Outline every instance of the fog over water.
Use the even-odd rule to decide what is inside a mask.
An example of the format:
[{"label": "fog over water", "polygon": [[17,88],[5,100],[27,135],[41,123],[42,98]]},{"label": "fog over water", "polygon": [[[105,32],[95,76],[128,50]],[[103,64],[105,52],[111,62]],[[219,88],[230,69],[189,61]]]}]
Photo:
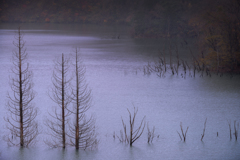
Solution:
[{"label": "fog over water", "polygon": [[[10,69],[12,65],[11,59],[12,51],[16,49],[12,43],[16,34],[17,24],[0,24],[0,129],[0,159],[7,160],[19,160],[82,159],[95,159],[99,160],[114,159],[125,160],[166,159],[240,159],[240,143],[233,138],[230,142],[228,121],[231,121],[233,132],[233,121],[240,122],[240,76],[226,76],[220,77],[215,75],[202,77],[198,75],[194,78],[187,75],[186,78],[168,73],[165,77],[160,78],[154,74],[144,75],[142,66],[157,58],[157,53],[167,44],[166,39],[153,40],[147,39],[131,39],[128,27],[122,26],[107,26],[47,24],[21,24],[29,59],[30,67],[33,72],[34,91],[38,94],[34,100],[34,104],[39,110],[38,120],[40,127],[41,133],[35,146],[29,148],[9,147],[3,139],[4,135],[9,133],[6,127],[6,123],[3,118],[6,114],[7,92],[11,92],[9,84]],[[88,113],[95,116],[99,142],[98,150],[76,152],[74,148],[69,145],[65,151],[60,148],[51,149],[42,141],[49,138],[46,133],[46,127],[43,123],[47,116],[47,112],[54,104],[48,96],[47,93],[52,84],[51,79],[54,64],[53,60],[63,53],[67,56],[74,53],[74,47],[79,47],[87,70],[86,79],[92,91],[93,104]],[[136,127],[144,115],[150,127],[155,126],[155,137],[152,144],[147,144],[147,131],[146,127],[142,137],[134,143],[132,147],[113,138],[113,133],[119,134],[122,127],[121,116],[126,124],[129,122],[127,108],[133,112],[133,105],[138,108]],[[179,45],[179,55],[185,59],[191,59],[188,49],[180,44],[181,38],[170,40]],[[180,132],[180,122],[182,122],[184,131],[189,125],[186,142],[181,141],[177,132]],[[201,137],[206,117],[207,119],[205,138],[201,142]],[[190,43],[191,50],[196,51],[194,45]]]}]

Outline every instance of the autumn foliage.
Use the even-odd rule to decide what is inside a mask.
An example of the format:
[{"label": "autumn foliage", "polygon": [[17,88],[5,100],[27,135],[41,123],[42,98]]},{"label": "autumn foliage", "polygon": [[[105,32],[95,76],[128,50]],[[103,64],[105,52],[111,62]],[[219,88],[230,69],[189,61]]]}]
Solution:
[{"label": "autumn foliage", "polygon": [[207,67],[211,70],[217,72],[240,73],[240,11],[240,2],[236,0],[232,0],[225,3],[219,3],[215,8],[208,11],[204,13],[199,18],[193,17],[190,24],[194,26],[196,34],[199,40],[199,47],[202,54],[200,61]]}]

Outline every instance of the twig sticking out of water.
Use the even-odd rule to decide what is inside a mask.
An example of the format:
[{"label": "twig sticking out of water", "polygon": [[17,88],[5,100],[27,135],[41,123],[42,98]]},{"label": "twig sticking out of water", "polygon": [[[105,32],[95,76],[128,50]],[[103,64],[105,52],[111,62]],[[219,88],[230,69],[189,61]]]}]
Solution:
[{"label": "twig sticking out of water", "polygon": [[153,126],[152,132],[150,129],[148,124],[147,123],[148,135],[148,143],[152,143],[153,140],[155,136],[154,134],[155,128],[155,126]]},{"label": "twig sticking out of water", "polygon": [[113,135],[114,141],[116,136],[115,133],[115,132],[114,130]]},{"label": "twig sticking out of water", "polygon": [[206,126],[207,118],[206,119],[204,125],[203,134],[200,135],[202,135],[201,140],[202,141],[204,137],[205,133]]},{"label": "twig sticking out of water", "polygon": [[232,138],[231,125],[231,121],[229,120],[228,120],[229,129],[230,133],[230,141]]},{"label": "twig sticking out of water", "polygon": [[238,135],[239,123],[236,122],[236,119],[234,122],[234,130],[235,132],[234,133],[236,141],[237,141]]},{"label": "twig sticking out of water", "polygon": [[124,134],[122,130],[120,130],[120,137],[117,135],[116,135],[120,142],[122,142],[129,143],[129,139],[127,135],[126,129],[126,125],[123,120],[122,118],[122,123],[124,131]]},{"label": "twig sticking out of water", "polygon": [[180,59],[182,60],[182,64],[184,72],[185,76],[186,74],[187,68],[185,62],[184,64],[184,60]]},{"label": "twig sticking out of water", "polygon": [[180,122],[180,126],[182,134],[182,137],[181,135],[177,130],[177,132],[179,135],[180,139],[184,141],[185,143],[186,139],[186,135],[189,127],[187,127],[186,132],[185,130],[185,134],[182,127],[182,122]]},{"label": "twig sticking out of water", "polygon": [[120,137],[117,136],[120,142],[122,142],[129,143],[131,147],[132,145],[136,140],[140,138],[144,130],[145,126],[145,115],[142,119],[140,124],[138,128],[134,130],[135,119],[138,111],[139,110],[134,107],[133,117],[131,113],[127,108],[129,114],[129,118],[130,132],[129,137],[127,134],[126,124],[124,122],[122,118],[122,122],[124,131],[124,134],[122,130],[120,130]]}]

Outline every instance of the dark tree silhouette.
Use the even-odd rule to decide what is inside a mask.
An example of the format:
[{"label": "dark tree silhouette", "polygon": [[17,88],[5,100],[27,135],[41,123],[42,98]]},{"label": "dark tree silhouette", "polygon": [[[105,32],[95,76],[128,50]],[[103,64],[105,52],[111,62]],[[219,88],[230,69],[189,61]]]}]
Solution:
[{"label": "dark tree silhouette", "polygon": [[[13,42],[14,46],[17,47],[17,51],[13,51],[12,58],[13,62],[13,66],[11,70],[13,74],[10,78],[10,84],[12,92],[7,95],[8,100],[7,107],[9,115],[4,118],[7,123],[7,127],[12,133],[5,137],[5,139],[9,145],[15,145],[23,147],[27,147],[33,143],[39,133],[38,130],[38,123],[34,121],[38,113],[37,108],[33,105],[32,100],[34,99],[35,95],[33,88],[32,78],[33,74],[29,69],[29,63],[27,62],[28,56],[25,47],[25,41],[23,40],[23,36],[19,26],[16,38],[16,42]],[[16,140],[20,137],[20,141]]]},{"label": "dark tree silhouette", "polygon": [[203,134],[201,134],[201,141],[202,141],[205,135],[206,123],[207,123],[207,119],[206,117],[204,125]]},{"label": "dark tree silhouette", "polygon": [[79,54],[79,50],[76,48],[75,56],[74,71],[75,75],[74,80],[75,78],[75,84],[73,85],[72,94],[73,109],[71,111],[75,117],[74,122],[70,127],[70,135],[69,133],[70,140],[70,144],[74,146],[75,146],[76,149],[92,149],[96,147],[98,143],[97,136],[95,129],[95,120],[93,116],[89,118],[87,118],[86,113],[89,109],[91,106],[91,90],[89,89],[85,79],[85,75],[86,69],[82,62]]},{"label": "dark tree silhouette", "polygon": [[52,78],[53,87],[51,89],[51,94],[49,95],[52,100],[57,104],[57,106],[53,108],[53,113],[49,113],[51,119],[47,119],[45,124],[49,127],[50,131],[47,133],[51,135],[51,140],[46,140],[45,143],[52,147],[60,147],[65,148],[66,146],[66,130],[67,118],[70,114],[70,113],[67,108],[71,101],[71,97],[69,95],[71,78],[68,73],[69,71],[69,58],[65,58],[63,52],[62,54],[62,58],[55,61],[55,65]]}]

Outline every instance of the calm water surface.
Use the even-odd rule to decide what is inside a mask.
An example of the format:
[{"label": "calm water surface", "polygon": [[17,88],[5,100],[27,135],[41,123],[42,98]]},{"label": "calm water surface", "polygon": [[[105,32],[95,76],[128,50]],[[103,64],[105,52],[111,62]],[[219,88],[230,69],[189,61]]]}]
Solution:
[{"label": "calm water surface", "polygon": [[[27,149],[21,149],[17,147],[8,147],[3,138],[8,132],[3,118],[6,114],[6,95],[10,90],[8,82],[10,73],[12,51],[17,48],[12,45],[18,24],[0,24],[0,115],[0,159],[7,160],[21,160],[86,159],[95,159],[99,160],[114,159],[125,160],[166,159],[240,159],[240,147],[239,142],[229,139],[228,121],[232,121],[232,130],[234,120],[240,121],[240,76],[231,77],[226,76],[220,77],[216,76],[199,78],[199,74],[196,78],[166,75],[163,79],[153,74],[148,76],[144,75],[142,68],[147,62],[156,58],[156,54],[166,45],[166,40],[137,40],[129,38],[129,28],[121,26],[104,26],[37,24],[22,24],[22,28],[31,67],[34,74],[34,89],[37,93],[34,103],[39,110],[39,115],[37,119],[41,126],[41,133],[35,146]],[[48,138],[46,134],[46,128],[43,124],[44,119],[48,116],[47,112],[54,104],[47,95],[48,88],[51,87],[51,77],[55,58],[63,53],[67,55],[74,52],[74,47],[79,47],[87,69],[86,78],[92,91],[93,105],[89,112],[95,115],[97,128],[100,141],[98,149],[93,151],[82,151],[76,152],[71,146],[65,150],[59,149],[52,149],[44,144],[43,140]],[[133,112],[133,105],[139,109],[137,116],[138,123],[144,115],[150,127],[156,126],[155,137],[152,144],[147,144],[147,130],[145,130],[141,138],[130,147],[113,138],[113,133],[119,134],[120,128],[122,130],[121,117],[128,123],[128,116],[127,107]],[[177,132],[180,131],[179,123],[182,122],[184,131],[189,125],[186,142],[181,142]],[[181,45],[178,39],[174,39],[179,46],[179,52],[184,59],[191,59],[187,48]],[[202,143],[200,139],[206,117],[207,123],[205,136]],[[115,38],[120,34],[120,39]]]}]

